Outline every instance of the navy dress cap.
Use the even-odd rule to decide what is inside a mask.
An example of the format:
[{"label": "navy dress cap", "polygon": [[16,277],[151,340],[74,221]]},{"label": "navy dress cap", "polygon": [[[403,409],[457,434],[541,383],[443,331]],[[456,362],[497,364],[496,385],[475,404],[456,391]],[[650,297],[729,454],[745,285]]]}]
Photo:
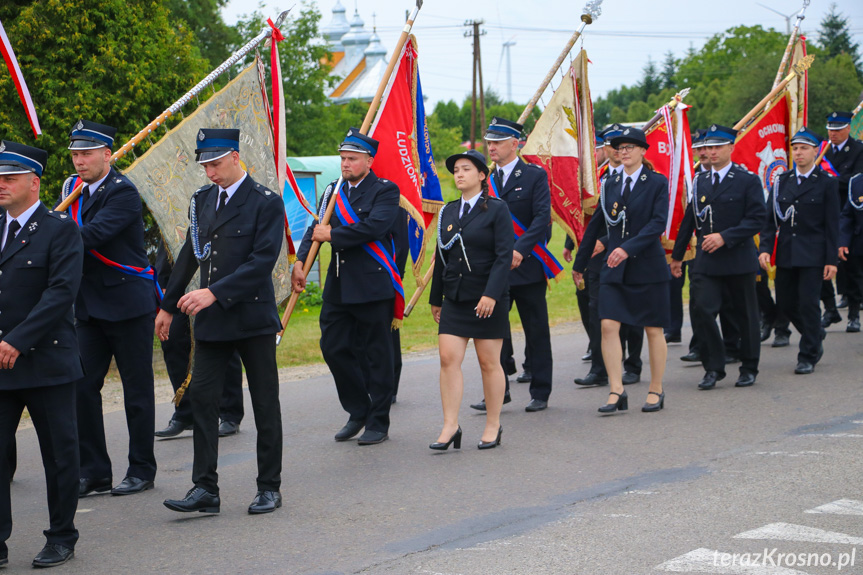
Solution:
[{"label": "navy dress cap", "polygon": [[627,127],[619,134],[611,137],[610,141],[611,145],[614,149],[618,149],[622,144],[631,143],[643,148],[646,150],[649,149],[649,145],[646,139],[645,133],[640,129],[632,127]]},{"label": "navy dress cap", "polygon": [[379,145],[378,141],[366,135],[360,133],[359,129],[353,127],[348,130],[345,140],[340,145],[338,149],[339,152],[343,151],[363,153],[368,154],[372,157],[376,155]]},{"label": "navy dress cap", "polygon": [[705,141],[707,130],[701,129],[697,129],[692,139],[692,149],[696,149],[701,148],[705,146]]},{"label": "navy dress cap", "polygon": [[72,150],[76,149],[80,150],[95,149],[106,147],[110,150],[113,146],[117,129],[113,127],[86,120],[79,119],[72,128],[69,134],[70,142],[68,149]]},{"label": "navy dress cap", "polygon": [[816,134],[804,126],[799,131],[795,133],[791,140],[791,144],[801,143],[810,145],[816,147],[820,146],[822,139]]},{"label": "navy dress cap", "polygon": [[599,149],[600,148],[604,147],[605,143],[604,139],[597,133],[595,135],[595,148]]},{"label": "navy dress cap", "polygon": [[468,150],[468,151],[452,155],[447,158],[445,162],[447,169],[452,173],[454,172],[454,168],[456,161],[462,158],[468,159],[474,163],[479,170],[488,176],[490,171],[484,155],[478,151],[474,150]]},{"label": "navy dress cap", "polygon": [[605,128],[600,134],[604,141],[606,145],[611,145],[610,140],[615,136],[620,134],[626,127],[618,123],[614,123]]},{"label": "navy dress cap", "polygon": [[738,131],[728,127],[716,124],[712,124],[706,131],[703,141],[705,146],[732,144],[735,142]]},{"label": "navy dress cap", "polygon": [[485,135],[484,139],[488,141],[502,141],[511,138],[520,139],[524,125],[511,121],[498,117],[493,117]]},{"label": "navy dress cap", "polygon": [[32,173],[41,178],[42,174],[47,163],[48,153],[41,149],[9,141],[0,141],[0,174],[8,175]]},{"label": "navy dress cap", "polygon": [[239,129],[209,129],[201,128],[197,134],[196,162],[200,164],[208,163],[226,156],[234,151],[239,152],[239,143],[240,133]]},{"label": "navy dress cap", "polygon": [[849,126],[853,118],[853,114],[850,112],[835,111],[827,114],[827,124],[826,128],[829,130],[837,130]]}]

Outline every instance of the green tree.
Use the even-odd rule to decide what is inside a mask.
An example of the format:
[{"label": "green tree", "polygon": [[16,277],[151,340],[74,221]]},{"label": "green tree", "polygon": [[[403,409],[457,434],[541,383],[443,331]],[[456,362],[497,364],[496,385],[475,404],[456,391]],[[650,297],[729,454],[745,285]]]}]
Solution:
[{"label": "green tree", "polygon": [[436,113],[427,117],[427,125],[434,155],[435,161],[439,171],[446,170],[444,161],[451,155],[464,151],[462,147],[461,131],[461,127],[457,126],[449,127],[444,126]]},{"label": "green tree", "polygon": [[655,62],[649,57],[647,63],[643,69],[643,77],[639,84],[639,88],[641,93],[641,99],[646,100],[649,96],[658,92],[663,88],[663,81],[657,69]]},{"label": "green tree", "polygon": [[860,97],[863,87],[850,54],[840,54],[835,57],[824,61],[816,61],[810,70],[809,77],[809,127],[823,137],[827,136],[825,121],[827,114],[838,109],[848,110],[853,109]]},{"label": "green tree", "polygon": [[674,56],[673,52],[669,50],[665,55],[662,70],[660,74],[662,90],[663,89],[675,88],[675,77],[677,70],[677,61]]},{"label": "green tree", "polygon": [[858,75],[862,74],[859,51],[859,45],[853,42],[849,28],[849,19],[837,11],[837,6],[834,2],[830,7],[830,10],[821,22],[818,34],[818,42],[825,52],[826,58],[831,59],[842,54],[848,55],[852,62]]},{"label": "green tree", "polygon": [[239,34],[236,28],[228,25],[222,20],[221,9],[228,4],[228,0],[163,0],[166,6],[174,17],[176,25],[181,28],[186,27],[193,33],[197,41],[198,48],[202,56],[207,59],[211,68],[215,68],[230,56],[239,41]]},{"label": "green tree", "polygon": [[440,127],[445,129],[458,128],[459,135],[461,135],[462,129],[460,118],[460,108],[453,99],[446,102],[440,101],[435,105],[432,115],[437,118]]},{"label": "green tree", "polygon": [[[67,149],[69,129],[79,117],[118,127],[117,142],[123,143],[145,126],[207,73],[207,64],[195,48],[192,34],[173,25],[170,15],[162,2],[151,0],[105,0],[95,3],[84,0],[35,0],[31,2],[3,3],[0,13],[36,105],[43,134],[34,144],[49,151],[49,161],[43,177],[42,196],[50,204],[58,197],[62,182],[73,170]],[[32,144],[32,134],[9,74],[0,74],[0,132],[5,138]]]}]

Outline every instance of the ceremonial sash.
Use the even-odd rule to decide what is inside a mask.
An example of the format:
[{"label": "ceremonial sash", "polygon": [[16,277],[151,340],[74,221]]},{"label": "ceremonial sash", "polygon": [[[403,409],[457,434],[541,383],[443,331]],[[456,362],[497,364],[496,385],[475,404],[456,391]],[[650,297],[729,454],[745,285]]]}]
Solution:
[{"label": "ceremonial sash", "polygon": [[[832,164],[826,157],[822,157],[822,160],[820,164],[820,167],[833,177],[839,177],[838,172]],[[829,141],[825,141],[821,143],[819,151],[819,156],[824,151],[826,147],[832,145]]]},{"label": "ceremonial sash", "polygon": [[[398,328],[404,318],[405,298],[401,277],[397,269],[394,257],[385,247],[381,241],[373,241],[362,245],[366,252],[379,263],[383,266],[390,276],[395,295],[393,328]],[[336,197],[335,212],[340,222],[344,225],[358,223],[359,219],[344,194],[338,193]],[[392,250],[393,255],[395,251],[393,243]]]},{"label": "ceremonial sash", "polygon": [[[129,275],[146,279],[153,282],[157,298],[160,303],[162,299],[162,291],[157,280],[157,275],[154,269],[149,265],[145,268],[134,266],[124,265],[113,261],[96,251],[91,249],[88,253],[106,265]],[[78,225],[80,229],[83,225],[81,213],[83,204],[83,196],[80,194],[76,201],[71,203],[68,209],[69,213]],[[71,178],[70,190],[75,190],[78,185],[82,183],[79,177],[76,175]]]},{"label": "ceremonial sash", "polygon": [[[563,270],[562,266],[548,249],[545,243],[537,243],[532,250],[532,254],[535,255],[542,265],[547,279],[553,279]],[[516,240],[525,233],[526,229],[510,211]],[[496,198],[500,198],[494,178],[489,178],[490,186],[490,195]]]}]

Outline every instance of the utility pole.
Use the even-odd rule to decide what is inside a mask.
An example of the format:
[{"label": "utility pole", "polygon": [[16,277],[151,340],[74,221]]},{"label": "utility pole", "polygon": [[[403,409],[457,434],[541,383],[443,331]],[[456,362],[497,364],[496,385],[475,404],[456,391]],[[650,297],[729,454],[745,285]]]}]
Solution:
[{"label": "utility pole", "polygon": [[[476,136],[477,102],[477,82],[479,82],[480,100],[480,114],[482,125],[485,126],[485,111],[484,92],[482,84],[481,55],[480,57],[480,36],[488,33],[484,30],[480,31],[480,26],[485,22],[481,20],[477,21],[470,20],[465,22],[465,26],[472,28],[465,32],[464,37],[473,37],[473,74],[472,105],[470,135],[470,149],[475,149]],[[483,138],[483,151],[487,155],[486,143]]]},{"label": "utility pole", "polygon": [[511,71],[511,67],[510,48],[516,45],[516,42],[513,40],[509,40],[503,44],[503,48],[506,53],[506,63],[507,71],[506,69],[507,87],[507,101],[512,102],[512,92]]}]

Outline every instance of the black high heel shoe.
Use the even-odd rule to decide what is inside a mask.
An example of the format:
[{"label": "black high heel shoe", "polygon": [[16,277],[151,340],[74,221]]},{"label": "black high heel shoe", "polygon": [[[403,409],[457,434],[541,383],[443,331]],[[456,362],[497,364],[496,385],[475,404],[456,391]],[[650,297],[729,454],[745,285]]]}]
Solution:
[{"label": "black high heel shoe", "polygon": [[603,413],[612,413],[618,410],[623,411],[628,409],[628,396],[626,390],[621,394],[614,392],[610,392],[610,395],[616,395],[618,398],[616,402],[604,405],[598,409],[598,412]]},{"label": "black high heel shoe", "polygon": [[495,440],[491,442],[485,442],[481,440],[478,444],[478,449],[482,450],[483,449],[490,449],[495,447],[501,444],[502,430],[502,426],[500,426],[498,432],[497,436]]},{"label": "black high heel shoe", "polygon": [[429,445],[429,449],[444,451],[448,449],[451,444],[453,444],[455,449],[460,449],[462,436],[462,431],[459,425],[459,427],[453,435],[448,442],[444,443],[440,442],[436,442]]},{"label": "black high heel shoe", "polygon": [[660,400],[656,403],[651,404],[646,402],[642,408],[641,412],[656,412],[663,409],[664,405],[664,400],[665,396],[664,391],[660,393],[649,391],[648,395],[652,394],[657,396]]}]

